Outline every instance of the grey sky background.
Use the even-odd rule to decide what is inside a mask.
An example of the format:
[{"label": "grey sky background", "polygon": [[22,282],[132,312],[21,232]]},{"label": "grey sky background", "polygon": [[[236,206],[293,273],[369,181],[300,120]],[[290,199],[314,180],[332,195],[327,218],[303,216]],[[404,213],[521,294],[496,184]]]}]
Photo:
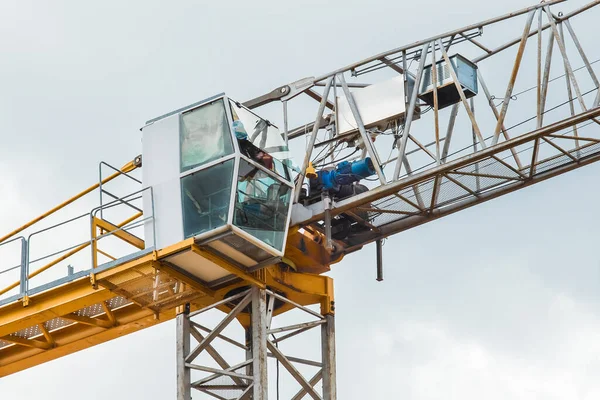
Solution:
[{"label": "grey sky background", "polygon": [[[243,101],[301,77],[321,74],[367,56],[429,36],[530,5],[526,0],[489,2],[467,0],[416,2],[367,1],[241,2],[146,1],[56,2],[3,0],[0,7],[0,234],[9,231],[95,182],[99,160],[120,166],[141,152],[140,126],[148,119],[223,91]],[[394,398],[411,399],[596,399],[600,397],[600,263],[598,252],[597,178],[600,166],[593,165],[390,238],[384,246],[385,282],[375,283],[374,249],[371,245],[334,266],[331,275],[336,281],[338,389],[340,399]],[[1,379],[1,399],[166,399],[175,397],[175,325],[169,322]],[[577,32],[594,44],[594,24]],[[586,2],[572,0],[557,8],[568,11]],[[600,52],[587,45],[589,57],[596,59]]]}]

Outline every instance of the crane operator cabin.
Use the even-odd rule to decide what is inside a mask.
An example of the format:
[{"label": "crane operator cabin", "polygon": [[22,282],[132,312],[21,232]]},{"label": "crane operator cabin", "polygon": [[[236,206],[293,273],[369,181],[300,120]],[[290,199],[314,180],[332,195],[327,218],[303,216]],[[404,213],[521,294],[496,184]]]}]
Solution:
[{"label": "crane operator cabin", "polygon": [[[283,256],[289,222],[293,186],[291,178],[286,144],[276,127],[225,95],[219,95],[149,121],[143,129],[144,186],[152,187],[152,196],[146,196],[144,207],[148,209],[154,208],[155,226],[147,223],[145,231],[147,246],[155,244],[157,248],[164,248],[192,237],[206,245],[219,255],[251,270],[275,257]],[[206,266],[207,260],[198,264],[197,255],[190,252],[172,256],[169,262],[210,284],[230,274],[216,265]]]}]

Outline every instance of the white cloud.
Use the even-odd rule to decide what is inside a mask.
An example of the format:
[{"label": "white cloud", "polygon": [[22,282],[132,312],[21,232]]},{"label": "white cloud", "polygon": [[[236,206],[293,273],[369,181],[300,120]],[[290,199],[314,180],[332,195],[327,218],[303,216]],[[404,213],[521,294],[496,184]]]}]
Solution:
[{"label": "white cloud", "polygon": [[402,398],[419,400],[438,399],[469,399],[484,398],[489,400],[524,399],[593,399],[600,394],[600,382],[593,378],[600,373],[600,319],[583,305],[563,294],[557,294],[547,306],[547,312],[561,332],[544,349],[553,361],[547,362],[523,355],[504,352],[485,345],[485,339],[457,335],[441,323],[416,319],[397,322],[390,330],[389,325],[376,324],[370,329],[368,345],[375,349],[375,353],[365,362],[374,364],[374,369],[364,378],[373,394],[372,398],[399,398],[402,392]]}]

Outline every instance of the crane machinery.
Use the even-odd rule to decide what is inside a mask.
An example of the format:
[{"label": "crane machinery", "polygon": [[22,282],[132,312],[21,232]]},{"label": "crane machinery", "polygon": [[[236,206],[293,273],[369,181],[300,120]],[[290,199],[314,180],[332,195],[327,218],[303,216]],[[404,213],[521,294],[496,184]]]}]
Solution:
[{"label": "crane machinery", "polygon": [[[0,287],[0,376],[5,376],[175,318],[177,329],[177,399],[190,400],[192,391],[209,399],[268,399],[269,359],[275,359],[299,385],[295,398],[336,399],[334,280],[324,275],[335,262],[373,242],[377,247],[377,280],[383,280],[382,239],[600,160],[600,93],[595,60],[589,58],[574,28],[574,21],[597,15],[598,0],[564,14],[552,11],[562,0],[551,0],[380,53],[322,75],[300,79],[242,103],[222,93],[147,121],[141,129],[142,154],[120,168],[101,162],[98,182],[41,216],[0,238],[1,277],[15,280]],[[320,361],[290,355],[283,348],[289,340],[316,328],[320,329]],[[93,192],[99,194],[96,207],[78,214],[76,202]],[[220,310],[223,318],[215,327],[204,326],[203,317],[209,310]],[[229,337],[227,328],[234,323],[243,328],[241,338]],[[292,311],[298,318],[295,323],[276,323]],[[225,345],[237,351],[237,361],[221,350]],[[317,111],[306,106],[299,99],[313,99]],[[296,128],[289,128],[290,121],[304,121]],[[70,241],[58,248],[58,238]]]}]

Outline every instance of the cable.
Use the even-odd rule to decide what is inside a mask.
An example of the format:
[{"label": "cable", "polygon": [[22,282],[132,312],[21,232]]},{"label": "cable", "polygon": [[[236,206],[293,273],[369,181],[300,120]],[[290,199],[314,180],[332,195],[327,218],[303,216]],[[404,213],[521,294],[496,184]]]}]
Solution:
[{"label": "cable", "polygon": [[[537,88],[537,85],[536,85],[517,93],[512,95],[511,98],[513,100],[517,100],[517,97],[532,90]],[[566,76],[568,74],[566,73],[559,76],[553,78],[548,81],[548,83],[550,83],[561,78]],[[587,67],[586,65],[585,65],[573,70],[573,73]],[[590,63],[590,65],[592,65],[598,62],[600,62],[600,58]],[[504,100],[503,100],[499,103],[495,105],[497,107],[503,104]],[[493,100],[497,98],[494,96],[491,96],[492,101]]]},{"label": "cable", "polygon": [[323,164],[319,165],[321,168],[329,165],[343,161],[349,158],[357,152],[360,150],[358,148],[354,148],[356,149],[351,153],[347,155],[340,159],[335,160],[328,163]]},{"label": "cable", "polygon": [[[578,98],[576,97],[573,98],[562,103],[549,109],[544,111],[542,114],[543,115],[560,107],[565,105],[574,100]],[[538,117],[536,115],[519,123],[508,128],[505,130],[507,131],[530,121]],[[586,92],[581,94],[583,96],[582,97],[596,90],[597,90],[597,87]],[[491,136],[487,138],[486,139],[486,140],[490,138]]]},{"label": "cable", "polygon": [[[276,365],[276,400],[280,400],[280,376],[279,361],[277,358]],[[276,348],[278,349],[278,343],[274,334],[271,334],[274,343]]]},{"label": "cable", "polygon": [[[591,121],[584,124],[578,126],[577,129],[581,130],[582,129],[590,125],[596,123],[593,121]],[[524,152],[533,148],[535,146],[532,146],[528,147],[516,152],[516,154],[520,154]],[[504,160],[505,160],[512,157],[512,155],[508,155],[501,159]],[[575,128],[574,128],[567,132],[565,133],[570,133],[575,131]]]},{"label": "cable", "polygon": [[[339,142],[336,142],[334,146],[330,148],[330,151],[322,157],[318,158],[328,147],[324,147],[324,149],[319,152],[312,162],[314,166],[320,165],[318,164],[323,161],[334,153],[337,148],[342,142],[338,141]],[[340,149],[341,152],[344,149]]]},{"label": "cable", "polygon": [[[318,162],[318,158],[324,151],[328,149],[328,147],[324,146],[319,153],[315,156],[311,162],[314,164]],[[325,159],[327,156],[326,154]],[[337,147],[337,142],[336,145]]]}]

